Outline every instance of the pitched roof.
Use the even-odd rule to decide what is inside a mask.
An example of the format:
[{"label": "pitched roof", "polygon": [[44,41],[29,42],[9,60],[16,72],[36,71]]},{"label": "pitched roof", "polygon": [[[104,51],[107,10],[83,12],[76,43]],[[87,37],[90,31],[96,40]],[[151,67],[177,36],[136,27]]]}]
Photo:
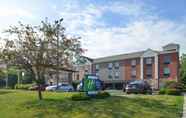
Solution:
[{"label": "pitched roof", "polygon": [[97,63],[105,62],[116,61],[125,59],[136,58],[142,56],[145,51],[138,51],[140,52],[136,52],[124,54],[116,55],[112,56],[104,57],[93,59],[94,61],[92,62]]},{"label": "pitched roof", "polygon": [[163,48],[169,46],[179,46],[179,44],[174,43],[170,43],[164,46],[163,47]]}]

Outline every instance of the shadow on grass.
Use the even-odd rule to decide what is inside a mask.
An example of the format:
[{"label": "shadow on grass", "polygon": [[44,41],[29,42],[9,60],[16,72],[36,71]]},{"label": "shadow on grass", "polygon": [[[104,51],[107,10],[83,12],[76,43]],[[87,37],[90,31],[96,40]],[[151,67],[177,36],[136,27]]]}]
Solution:
[{"label": "shadow on grass", "polygon": [[4,90],[0,90],[0,95],[2,95],[12,93],[12,91]]},{"label": "shadow on grass", "polygon": [[140,98],[141,97],[133,98],[121,97],[117,96],[113,96],[105,99],[93,99],[86,101],[73,101],[70,99],[45,99],[40,101],[34,100],[36,101],[31,101],[23,104],[23,106],[27,108],[28,109],[42,109],[45,114],[50,114],[50,110],[52,110],[52,113],[58,114],[60,117],[60,114],[72,115],[77,113],[81,114],[85,113],[89,116],[86,117],[93,117],[97,118],[100,117],[109,116],[113,118],[123,118],[123,117],[127,118],[131,118],[136,115],[145,114],[143,115],[155,114],[159,116],[160,117],[165,118],[169,117],[169,114],[171,117],[171,114],[175,114],[177,106],[170,106],[166,104],[165,104],[161,101],[152,99]]}]

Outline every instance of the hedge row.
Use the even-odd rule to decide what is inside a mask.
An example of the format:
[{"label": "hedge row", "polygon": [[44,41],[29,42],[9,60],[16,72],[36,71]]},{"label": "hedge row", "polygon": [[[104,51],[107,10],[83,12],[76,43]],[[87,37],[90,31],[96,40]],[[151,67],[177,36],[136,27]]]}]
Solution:
[{"label": "hedge row", "polygon": [[172,95],[181,95],[181,90],[179,89],[174,89],[162,88],[161,90],[160,88],[159,94],[163,94]]},{"label": "hedge row", "polygon": [[32,84],[16,84],[15,86],[15,90],[16,89],[29,90],[30,87],[34,85]]},{"label": "hedge row", "polygon": [[80,92],[82,93],[75,94],[70,98],[75,101],[89,100],[92,98],[101,99],[103,99],[108,97],[111,95],[107,92],[98,92],[98,94],[93,97],[88,96],[85,92]]}]

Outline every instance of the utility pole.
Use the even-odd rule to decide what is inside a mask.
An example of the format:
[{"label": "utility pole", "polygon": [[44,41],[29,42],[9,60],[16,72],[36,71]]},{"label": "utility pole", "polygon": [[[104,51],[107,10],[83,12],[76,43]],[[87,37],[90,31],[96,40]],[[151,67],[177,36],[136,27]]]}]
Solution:
[{"label": "utility pole", "polygon": [[56,27],[58,27],[57,34],[57,88],[55,89],[58,89],[59,85],[59,34],[58,36],[59,32],[58,29],[59,31],[59,25]]},{"label": "utility pole", "polygon": [[20,84],[20,70],[18,70],[17,73],[18,78],[17,81],[18,87]]},{"label": "utility pole", "polygon": [[5,63],[6,61],[6,88],[8,88],[8,70],[9,62],[7,61],[9,61],[7,56],[5,57],[6,59]]},{"label": "utility pole", "polygon": [[7,62],[6,69],[6,88],[8,88],[8,64]]}]

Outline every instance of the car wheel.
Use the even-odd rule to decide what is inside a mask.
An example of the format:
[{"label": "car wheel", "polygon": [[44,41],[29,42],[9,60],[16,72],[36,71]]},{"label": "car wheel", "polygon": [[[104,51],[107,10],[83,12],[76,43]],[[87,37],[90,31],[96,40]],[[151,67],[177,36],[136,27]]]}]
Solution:
[{"label": "car wheel", "polygon": [[131,93],[126,91],[126,94],[130,94]]}]

